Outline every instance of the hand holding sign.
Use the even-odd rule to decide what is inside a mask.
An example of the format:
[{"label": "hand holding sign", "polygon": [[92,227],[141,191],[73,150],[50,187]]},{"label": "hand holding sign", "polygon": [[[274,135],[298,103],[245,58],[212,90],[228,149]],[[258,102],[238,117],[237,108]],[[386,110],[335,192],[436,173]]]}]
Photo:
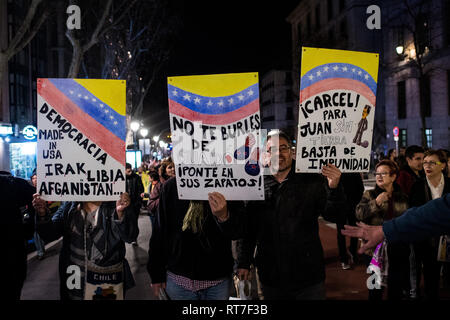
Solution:
[{"label": "hand holding sign", "polygon": [[225,221],[228,217],[228,213],[226,200],[224,196],[220,193],[216,192],[213,192],[208,194],[208,198],[209,202],[213,215],[215,215],[219,220],[221,222]]},{"label": "hand holding sign", "polygon": [[328,164],[328,165],[322,167],[322,173],[328,180],[328,184],[331,189],[337,188],[341,176],[341,172],[337,167],[332,164]]},{"label": "hand holding sign", "polygon": [[41,216],[45,215],[46,211],[46,201],[40,198],[40,194],[38,193],[37,193],[33,195],[33,199],[32,204],[34,208],[38,213]]},{"label": "hand holding sign", "polygon": [[120,198],[116,203],[116,209],[119,219],[122,219],[125,208],[129,206],[131,200],[129,194],[125,192],[121,194]]}]

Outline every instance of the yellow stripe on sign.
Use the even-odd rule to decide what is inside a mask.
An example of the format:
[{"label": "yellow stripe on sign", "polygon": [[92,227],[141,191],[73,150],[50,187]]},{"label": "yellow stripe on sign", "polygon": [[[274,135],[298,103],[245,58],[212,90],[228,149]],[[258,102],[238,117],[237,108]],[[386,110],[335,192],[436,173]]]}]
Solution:
[{"label": "yellow stripe on sign", "polygon": [[320,65],[332,63],[346,63],[355,65],[367,71],[371,75],[375,82],[377,82],[378,74],[379,54],[375,53],[371,53],[354,51],[329,49],[302,47],[301,77],[310,70]]},{"label": "yellow stripe on sign", "polygon": [[126,115],[126,80],[87,79],[73,79],[78,83],[99,99],[105,103],[121,115]]},{"label": "yellow stripe on sign", "polygon": [[211,97],[217,97],[233,95],[257,83],[258,83],[258,72],[254,73],[242,73],[226,74],[204,75],[184,76],[168,77],[168,84],[172,85],[183,90],[199,95]]}]

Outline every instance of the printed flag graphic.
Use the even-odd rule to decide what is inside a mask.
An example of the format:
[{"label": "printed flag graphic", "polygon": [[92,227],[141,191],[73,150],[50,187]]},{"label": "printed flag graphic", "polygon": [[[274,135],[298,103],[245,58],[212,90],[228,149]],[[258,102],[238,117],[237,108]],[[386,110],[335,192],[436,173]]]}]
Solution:
[{"label": "printed flag graphic", "polygon": [[126,122],[126,82],[121,80],[67,79],[38,79],[38,128],[39,132],[38,141],[38,185],[43,196],[48,200],[93,201],[117,200],[121,192],[124,192],[125,141],[127,131]]},{"label": "printed flag graphic", "polygon": [[300,84],[300,93],[298,143],[296,168],[297,172],[319,172],[323,165],[330,163],[334,164],[343,172],[367,172],[370,168],[370,157],[375,111],[379,54],[352,51],[310,48],[302,48],[302,62]]},{"label": "printed flag graphic", "polygon": [[259,96],[258,77],[257,73],[243,73],[239,74],[228,74],[172,77],[168,77],[168,97],[173,146],[174,158],[177,171],[177,181],[179,197],[183,199],[200,200],[208,200],[208,193],[214,191],[221,192],[228,200],[263,199],[262,180],[261,170],[259,162],[260,121],[259,110]]}]

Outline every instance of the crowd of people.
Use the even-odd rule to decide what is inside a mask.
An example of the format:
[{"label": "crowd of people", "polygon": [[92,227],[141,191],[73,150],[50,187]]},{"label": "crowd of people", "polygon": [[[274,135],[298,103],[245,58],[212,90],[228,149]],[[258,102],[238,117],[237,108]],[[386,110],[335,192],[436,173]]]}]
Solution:
[{"label": "crowd of people", "polygon": [[[125,242],[138,245],[138,216],[144,212],[150,216],[152,231],[149,247],[147,268],[155,295],[175,300],[226,300],[230,296],[233,274],[243,281],[256,276],[263,299],[273,300],[282,299],[322,300],[326,298],[324,253],[319,235],[319,216],[336,224],[340,263],[343,270],[348,270],[358,263],[363,263],[368,267],[375,264],[381,271],[381,286],[369,289],[368,300],[438,299],[441,276],[447,285],[449,281],[449,263],[437,260],[441,233],[411,241],[389,241],[380,236],[382,226],[403,217],[409,208],[425,205],[448,194],[450,190],[449,152],[445,150],[425,150],[419,146],[410,146],[399,153],[393,152],[375,164],[375,188],[364,191],[362,175],[358,173],[343,173],[332,164],[324,166],[320,174],[295,173],[294,146],[290,137],[280,131],[273,131],[267,136],[265,164],[271,173],[264,177],[265,201],[229,201],[220,193],[212,191],[204,201],[180,200],[177,191],[175,165],[171,158],[143,163],[134,173],[130,164],[126,165],[126,191],[117,202],[66,202],[57,205],[40,199],[34,177],[27,185],[5,173],[0,176],[5,187],[20,188],[25,199],[17,199],[17,206],[7,207],[16,217],[7,222],[21,227],[20,242],[33,236],[39,257],[44,257],[43,243],[62,236],[63,244],[60,256],[60,299],[81,300],[100,296],[89,291],[95,284],[93,274],[116,279],[115,298],[122,298],[135,283],[125,256]],[[26,271],[23,259],[25,250],[19,245],[21,254],[11,252],[11,256],[22,265],[21,274],[14,282],[15,299],[19,298]],[[67,285],[70,275],[67,271],[68,266],[77,266],[81,269],[81,285],[74,289]],[[28,210],[30,226],[24,227],[22,206]],[[373,243],[371,230],[378,230],[376,248]],[[370,239],[358,249],[358,238]],[[345,236],[353,236],[348,249]],[[231,249],[233,240],[237,251],[234,257]]]}]

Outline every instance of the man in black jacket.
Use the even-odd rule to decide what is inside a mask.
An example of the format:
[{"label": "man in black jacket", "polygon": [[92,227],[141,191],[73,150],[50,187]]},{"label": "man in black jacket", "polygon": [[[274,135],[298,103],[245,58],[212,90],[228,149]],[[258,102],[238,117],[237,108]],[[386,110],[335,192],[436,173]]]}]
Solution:
[{"label": "man in black jacket", "polygon": [[288,136],[281,132],[269,133],[266,148],[267,155],[270,156],[269,167],[272,175],[265,176],[265,200],[249,202],[247,208],[249,220],[247,224],[248,229],[244,239],[238,241],[238,272],[241,278],[247,279],[255,247],[257,245],[257,253],[254,261],[262,287],[264,299],[307,299],[318,300],[325,299],[325,270],[323,252],[318,230],[318,218],[321,214],[326,220],[333,221],[345,214],[345,196],[339,182],[341,173],[333,164],[322,168],[322,173],[326,178],[318,174],[295,173],[292,145]]},{"label": "man in black jacket", "polygon": [[27,271],[27,263],[26,240],[31,239],[34,229],[34,219],[28,219],[29,224],[24,224],[21,208],[27,206],[31,206],[32,198],[34,191],[34,187],[26,181],[22,179],[14,177],[8,172],[0,171],[0,183],[2,210],[1,228],[2,242],[4,244],[3,255],[1,266],[1,274],[3,274],[2,288],[6,295],[7,299],[11,299],[20,300],[21,292]]},{"label": "man in black jacket", "polygon": [[132,243],[133,245],[137,245],[137,238],[139,233],[138,222],[139,215],[142,202],[141,194],[144,192],[144,189],[141,178],[137,174],[133,172],[131,164],[126,163],[126,191],[129,195],[131,199],[131,206],[136,223],[132,224],[137,228],[136,233],[136,238]]}]

